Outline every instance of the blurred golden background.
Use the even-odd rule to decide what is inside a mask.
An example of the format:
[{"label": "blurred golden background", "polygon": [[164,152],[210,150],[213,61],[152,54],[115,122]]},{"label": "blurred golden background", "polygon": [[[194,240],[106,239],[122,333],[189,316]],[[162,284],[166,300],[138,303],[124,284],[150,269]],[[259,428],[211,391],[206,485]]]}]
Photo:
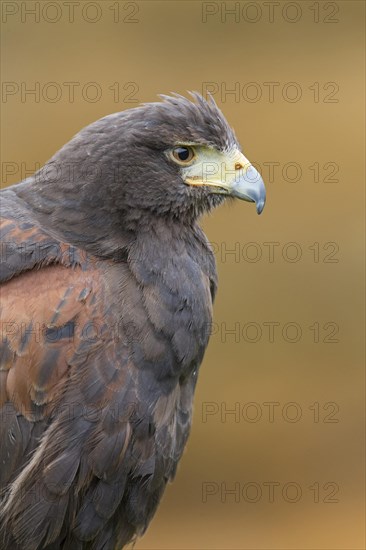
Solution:
[{"label": "blurred golden background", "polygon": [[267,186],[267,206],[259,218],[252,205],[241,203],[219,209],[203,225],[216,251],[220,283],[215,309],[214,332],[199,377],[192,434],[174,484],[169,487],[147,534],[135,545],[136,550],[364,549],[364,383],[363,372],[364,326],[363,308],[364,212],[363,184],[364,180],[364,3],[356,1],[318,2],[114,1],[66,3],[59,2],[2,2],[2,186],[13,184],[41,165],[82,127],[109,113],[133,107],[138,102],[155,101],[158,93],[210,90],[235,129],[247,157],[259,167]]}]

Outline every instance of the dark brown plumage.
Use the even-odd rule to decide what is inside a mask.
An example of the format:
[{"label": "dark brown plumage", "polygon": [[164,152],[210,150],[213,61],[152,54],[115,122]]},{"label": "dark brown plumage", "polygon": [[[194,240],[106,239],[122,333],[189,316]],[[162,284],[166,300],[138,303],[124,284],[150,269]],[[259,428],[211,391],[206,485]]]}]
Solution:
[{"label": "dark brown plumage", "polygon": [[[119,549],[145,530],[154,513],[168,480],[172,480],[189,434],[193,396],[198,370],[208,341],[217,280],[213,253],[197,222],[199,216],[232,195],[256,202],[259,213],[263,208],[265,195],[262,179],[247,177],[256,173],[240,152],[235,136],[213,101],[207,102],[196,94],[194,103],[178,96],[103,118],[81,131],[31,178],[1,193],[1,272],[0,412],[1,418],[0,478],[2,489],[0,546],[8,550],[96,550]],[[211,162],[230,166],[235,174],[225,179],[206,167]],[[192,153],[194,160],[183,159]]]}]

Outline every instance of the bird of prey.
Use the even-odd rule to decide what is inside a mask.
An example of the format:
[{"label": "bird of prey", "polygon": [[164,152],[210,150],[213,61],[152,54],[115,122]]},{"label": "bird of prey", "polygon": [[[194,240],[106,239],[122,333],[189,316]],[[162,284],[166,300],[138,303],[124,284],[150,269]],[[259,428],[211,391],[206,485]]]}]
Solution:
[{"label": "bird of prey", "polygon": [[1,247],[0,436],[1,525],[0,546],[3,550],[119,550],[146,530],[169,480],[173,479],[190,431],[193,396],[199,368],[208,342],[217,280],[213,252],[199,224],[199,217],[232,196],[255,203],[260,214],[266,198],[262,179],[243,154],[234,133],[214,101],[193,93],[190,100],[180,95],[160,96],[162,100],[104,117],[81,130],[33,176],[1,192]]}]

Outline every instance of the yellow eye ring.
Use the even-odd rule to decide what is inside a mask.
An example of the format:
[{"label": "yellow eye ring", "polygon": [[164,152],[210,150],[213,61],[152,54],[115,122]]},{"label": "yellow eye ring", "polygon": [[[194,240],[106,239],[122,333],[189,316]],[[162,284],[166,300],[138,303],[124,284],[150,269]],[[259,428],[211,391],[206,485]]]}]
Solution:
[{"label": "yellow eye ring", "polygon": [[181,165],[186,165],[190,164],[195,157],[195,154],[194,149],[188,146],[176,146],[171,152],[172,159],[176,162]]}]

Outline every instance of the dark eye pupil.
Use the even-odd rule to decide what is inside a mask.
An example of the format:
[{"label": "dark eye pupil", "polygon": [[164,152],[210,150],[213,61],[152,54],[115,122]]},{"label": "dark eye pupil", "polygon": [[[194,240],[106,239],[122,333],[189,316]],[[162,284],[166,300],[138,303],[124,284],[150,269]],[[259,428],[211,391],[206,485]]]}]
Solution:
[{"label": "dark eye pupil", "polygon": [[176,149],[176,153],[178,157],[181,161],[186,161],[189,157],[190,153],[189,149],[182,147]]}]

